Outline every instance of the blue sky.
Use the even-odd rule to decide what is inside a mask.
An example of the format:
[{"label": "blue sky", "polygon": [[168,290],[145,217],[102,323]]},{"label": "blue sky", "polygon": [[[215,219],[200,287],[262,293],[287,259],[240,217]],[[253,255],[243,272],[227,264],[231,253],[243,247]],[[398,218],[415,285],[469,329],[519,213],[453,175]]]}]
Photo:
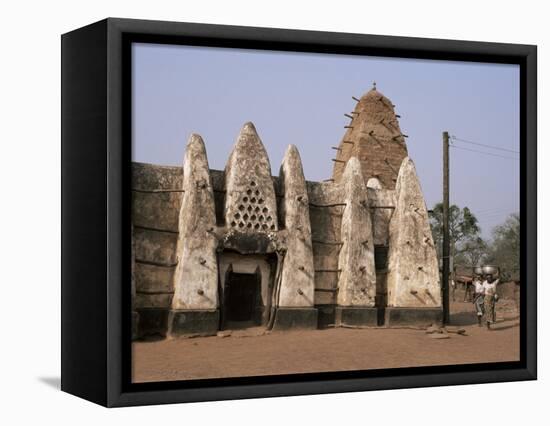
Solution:
[{"label": "blue sky", "polygon": [[[428,207],[441,200],[442,160],[442,133],[445,129],[458,138],[519,152],[519,66],[509,65],[264,51],[147,44],[133,44],[133,161],[181,166],[187,139],[191,133],[199,133],[205,141],[210,168],[223,169],[241,127],[247,120],[254,123],[269,155],[273,174],[277,175],[287,144],[295,144],[300,152],[307,180],[329,179],[332,171],[333,146],[339,143],[349,119],[345,117],[355,106],[352,96],[359,97],[371,88],[374,80],[378,89],[396,105],[402,131],[409,136],[407,143],[410,157],[415,162]],[[455,141],[451,153],[451,203],[471,208],[478,218],[485,237],[511,213],[519,211],[519,162],[517,154]],[[495,155],[487,155],[465,149],[488,152]]]}]

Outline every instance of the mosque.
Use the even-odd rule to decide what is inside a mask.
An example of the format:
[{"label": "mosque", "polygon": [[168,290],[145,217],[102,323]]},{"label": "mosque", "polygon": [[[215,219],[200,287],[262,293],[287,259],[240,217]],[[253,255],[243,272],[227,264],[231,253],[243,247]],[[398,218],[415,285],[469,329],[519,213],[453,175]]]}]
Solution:
[{"label": "mosque", "polygon": [[413,161],[408,156],[406,136],[401,132],[394,104],[374,87],[360,98],[353,98],[355,105],[340,143],[333,147],[335,153],[332,178],[322,182],[305,181],[298,149],[291,144],[287,149],[278,175],[273,177],[270,162],[257,130],[251,122],[243,126],[223,171],[209,169],[204,140],[197,134],[191,135],[187,144],[182,168],[138,163],[132,164],[132,304],[134,337],[165,336],[213,335],[222,330],[262,327],[269,330],[310,329],[333,327],[383,327],[433,324],[441,321],[442,311],[439,269],[426,206]]}]

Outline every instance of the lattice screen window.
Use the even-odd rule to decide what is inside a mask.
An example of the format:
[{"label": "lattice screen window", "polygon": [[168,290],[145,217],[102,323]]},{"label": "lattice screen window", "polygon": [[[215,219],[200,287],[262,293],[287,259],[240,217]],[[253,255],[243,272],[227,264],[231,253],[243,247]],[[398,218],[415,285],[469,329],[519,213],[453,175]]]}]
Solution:
[{"label": "lattice screen window", "polygon": [[241,196],[236,210],[233,214],[231,223],[231,227],[242,231],[272,231],[276,229],[275,223],[275,219],[265,204],[265,198],[257,187],[256,182],[251,181],[249,186]]}]

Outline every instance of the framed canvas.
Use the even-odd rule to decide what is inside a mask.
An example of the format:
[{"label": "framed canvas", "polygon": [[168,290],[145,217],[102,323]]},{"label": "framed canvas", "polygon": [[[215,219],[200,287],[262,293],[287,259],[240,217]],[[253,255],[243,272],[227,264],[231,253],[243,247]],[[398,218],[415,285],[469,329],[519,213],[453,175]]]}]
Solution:
[{"label": "framed canvas", "polygon": [[106,406],[122,406],[511,381],[536,379],[536,119],[536,46],[135,20],[110,18],[62,35],[62,390]]}]

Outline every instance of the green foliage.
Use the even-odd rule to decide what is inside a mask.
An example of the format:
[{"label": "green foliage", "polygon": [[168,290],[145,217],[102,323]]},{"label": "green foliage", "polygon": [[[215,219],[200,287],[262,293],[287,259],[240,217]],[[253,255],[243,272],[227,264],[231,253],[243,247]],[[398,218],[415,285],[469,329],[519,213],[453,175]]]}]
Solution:
[{"label": "green foliage", "polygon": [[[451,253],[452,257],[468,252],[474,248],[479,251],[484,243],[479,236],[480,230],[477,219],[468,207],[461,208],[454,204],[449,207],[449,226]],[[442,252],[443,232],[443,204],[438,202],[430,213],[430,224],[434,240],[437,243],[438,253],[440,257]],[[471,255],[479,261],[481,257]]]},{"label": "green foliage", "polygon": [[519,279],[520,269],[520,215],[516,213],[509,216],[503,224],[498,226],[493,229],[492,238],[492,242],[488,249],[486,260],[487,263],[494,264],[501,267],[501,275],[504,280]]},{"label": "green foliage", "polygon": [[471,266],[478,266],[484,263],[489,248],[489,244],[485,240],[479,236],[475,236],[469,238],[461,244],[461,247],[454,259],[456,264],[466,265]]},{"label": "green foliage", "polygon": [[[501,267],[501,276],[502,280],[519,279],[520,267],[520,219],[518,214],[513,214],[508,217],[505,222],[493,229],[491,241],[485,241],[480,235],[480,228],[476,217],[467,207],[461,208],[455,205],[451,205],[449,210],[450,244],[450,255],[453,260],[454,265],[475,266],[486,264],[492,264]],[[442,254],[443,225],[443,204],[438,202],[430,213],[430,223],[434,240],[437,245],[438,257]]]}]

